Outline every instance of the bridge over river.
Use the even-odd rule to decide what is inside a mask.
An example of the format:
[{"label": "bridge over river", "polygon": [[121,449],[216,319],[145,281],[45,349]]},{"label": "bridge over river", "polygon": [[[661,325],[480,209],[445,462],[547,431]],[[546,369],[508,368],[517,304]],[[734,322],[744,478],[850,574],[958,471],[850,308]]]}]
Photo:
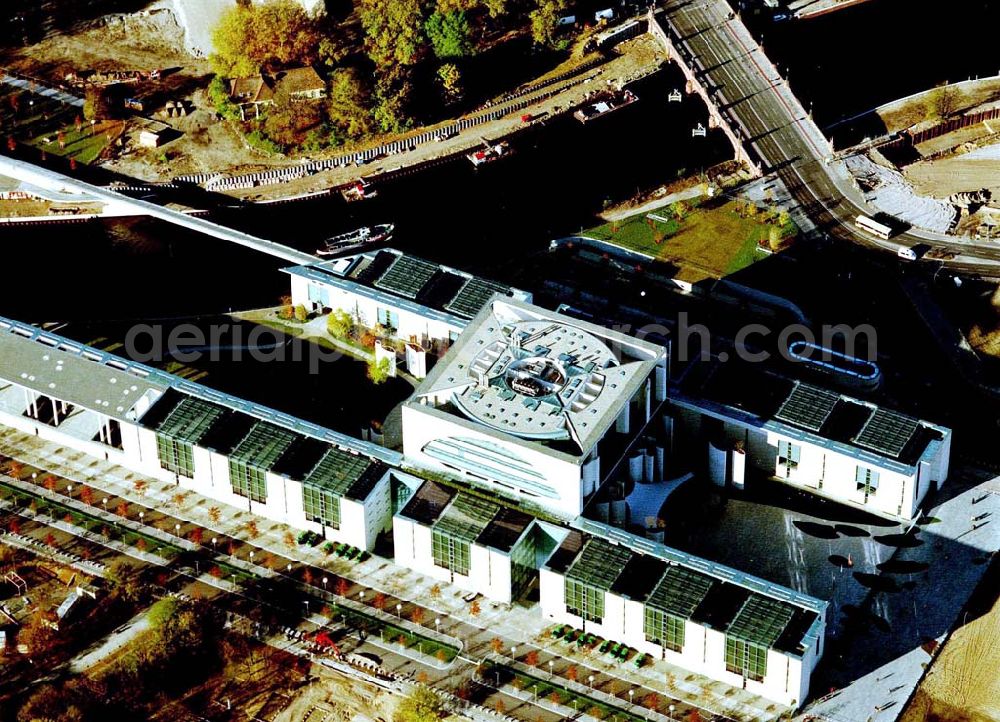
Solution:
[{"label": "bridge over river", "polygon": [[726,0],[669,0],[649,12],[650,32],[656,35],[687,78],[687,91],[701,95],[708,107],[711,125],[721,128],[734,146],[737,159],[742,160],[758,174],[776,173],[820,230],[829,236],[894,252],[901,247],[928,244],[944,247],[956,253],[955,259],[935,262],[958,272],[1000,278],[1000,244],[975,242],[914,228],[887,241],[861,231],[852,222],[859,215],[874,215],[843,163],[837,158],[831,145],[760,46]]}]

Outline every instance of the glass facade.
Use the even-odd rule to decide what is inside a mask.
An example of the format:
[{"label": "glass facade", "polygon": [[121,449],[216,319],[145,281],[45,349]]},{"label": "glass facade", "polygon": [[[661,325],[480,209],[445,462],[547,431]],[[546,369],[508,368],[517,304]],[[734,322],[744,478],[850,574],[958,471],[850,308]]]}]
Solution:
[{"label": "glass facade", "polygon": [[763,681],[767,668],[767,648],[763,646],[726,636],[726,667],[727,671],[738,674],[753,681]]},{"label": "glass facade", "polygon": [[266,503],[267,497],[266,471],[237,460],[229,459],[229,466],[230,479],[233,493],[259,503]]},{"label": "glass facade", "polygon": [[599,623],[603,622],[605,595],[605,590],[585,584],[578,580],[565,578],[565,602],[567,611],[588,621]]},{"label": "glass facade", "polygon": [[878,472],[868,467],[858,466],[856,470],[857,491],[863,491],[866,499],[870,496],[875,494],[878,488],[879,478]]},{"label": "glass facade", "polygon": [[678,652],[682,651],[685,639],[685,620],[657,609],[646,606],[644,617],[644,631],[646,640]]},{"label": "glass facade", "polygon": [[307,519],[336,529],[340,529],[340,497],[332,492],[309,486],[303,485],[302,491],[304,512]]},{"label": "glass facade", "polygon": [[160,467],[187,478],[194,478],[193,448],[191,444],[169,438],[163,435],[157,434],[157,448]]},{"label": "glass facade", "polygon": [[457,575],[468,576],[470,567],[470,543],[453,537],[436,530],[432,530],[432,549],[434,564],[439,567],[448,569]]},{"label": "glass facade", "polygon": [[783,468],[786,478],[792,470],[797,469],[800,461],[801,447],[788,441],[778,440],[778,465]]},{"label": "glass facade", "polygon": [[531,584],[536,572],[535,564],[536,550],[535,533],[530,529],[523,539],[511,550],[511,574],[512,598],[516,599],[522,596]]}]

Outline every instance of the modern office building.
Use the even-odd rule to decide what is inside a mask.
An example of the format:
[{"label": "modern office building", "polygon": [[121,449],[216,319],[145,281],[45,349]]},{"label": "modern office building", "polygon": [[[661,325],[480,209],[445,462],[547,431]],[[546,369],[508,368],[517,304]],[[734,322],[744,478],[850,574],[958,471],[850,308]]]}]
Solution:
[{"label": "modern office building", "polygon": [[509,603],[522,597],[536,578],[541,561],[554,545],[542,527],[549,526],[520,510],[462,490],[427,480],[395,516],[393,522],[395,563],[466,590],[480,593],[494,601]]},{"label": "modern office building", "polygon": [[150,367],[128,361],[30,326],[0,318],[0,424],[114,463],[152,479],[170,481],[205,496],[300,529],[315,531],[327,538],[371,550],[378,534],[391,528],[393,488],[402,478],[389,469],[400,461],[397,453],[192,383]]},{"label": "modern office building", "polygon": [[342,310],[352,315],[361,326],[373,327],[378,324],[389,330],[394,337],[440,354],[455,342],[467,323],[495,293],[525,301],[532,300],[529,293],[391,249],[382,249],[311,264],[283,269],[291,276],[292,302],[313,311]]},{"label": "modern office building", "polygon": [[715,363],[692,366],[670,399],[676,416],[674,448],[680,455],[686,452],[697,470],[705,469],[714,483],[741,486],[757,477],[777,480],[802,490],[885,517],[906,520],[917,518],[926,495],[940,488],[949,475],[951,430],[832,391],[746,365]]},{"label": "modern office building", "polygon": [[652,542],[621,533],[617,539],[601,535],[609,530],[587,521],[586,532],[576,529],[568,533],[540,571],[540,606],[546,618],[628,645],[644,653],[795,708],[808,694],[811,675],[822,653],[827,603]]},{"label": "modern office building", "polygon": [[538,505],[571,519],[582,511],[584,501],[597,491],[603,480],[602,473],[615,467],[631,438],[646,425],[656,407],[666,399],[666,353],[663,347],[498,295],[488,302],[402,408],[404,457],[411,463],[452,474],[496,493]]}]

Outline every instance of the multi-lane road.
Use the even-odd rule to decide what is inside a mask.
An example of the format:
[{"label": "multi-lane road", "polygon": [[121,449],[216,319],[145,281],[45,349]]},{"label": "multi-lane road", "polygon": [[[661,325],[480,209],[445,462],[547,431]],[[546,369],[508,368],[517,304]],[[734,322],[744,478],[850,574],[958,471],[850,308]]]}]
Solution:
[{"label": "multi-lane road", "polygon": [[859,215],[873,214],[841,165],[832,159],[834,151],[738,16],[734,14],[726,0],[667,0],[654,16],[681,54],[680,60],[692,70],[726,121],[742,135],[751,152],[759,158],[766,172],[775,172],[819,229],[829,237],[895,252],[902,246],[928,245],[944,247],[956,254],[952,259],[937,262],[956,272],[993,277],[1000,276],[1000,244],[980,243],[915,229],[886,241],[861,231],[852,222]]}]

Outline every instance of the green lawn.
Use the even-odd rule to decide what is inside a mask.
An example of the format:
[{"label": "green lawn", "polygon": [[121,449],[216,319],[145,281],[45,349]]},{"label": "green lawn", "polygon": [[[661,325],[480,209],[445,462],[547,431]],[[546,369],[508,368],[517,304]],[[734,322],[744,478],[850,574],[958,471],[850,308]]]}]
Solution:
[{"label": "green lawn", "polygon": [[[626,249],[636,251],[704,276],[721,277],[743,269],[767,254],[758,250],[758,242],[768,238],[772,225],[759,214],[752,218],[739,214],[737,202],[730,201],[720,204],[711,203],[691,208],[679,220],[674,214],[671,207],[662,208],[651,214],[642,213],[613,223],[606,223],[584,232],[583,235],[607,241]],[[793,235],[797,231],[790,219],[782,230],[785,235]]]},{"label": "green lawn", "polygon": [[39,148],[50,154],[74,159],[78,162],[88,164],[94,162],[109,144],[108,137],[115,138],[120,131],[119,124],[113,122],[101,121],[92,128],[86,123],[78,133],[75,125],[71,124],[61,130],[65,147],[61,147],[58,139],[59,131],[41,134],[30,140],[28,144]]}]

